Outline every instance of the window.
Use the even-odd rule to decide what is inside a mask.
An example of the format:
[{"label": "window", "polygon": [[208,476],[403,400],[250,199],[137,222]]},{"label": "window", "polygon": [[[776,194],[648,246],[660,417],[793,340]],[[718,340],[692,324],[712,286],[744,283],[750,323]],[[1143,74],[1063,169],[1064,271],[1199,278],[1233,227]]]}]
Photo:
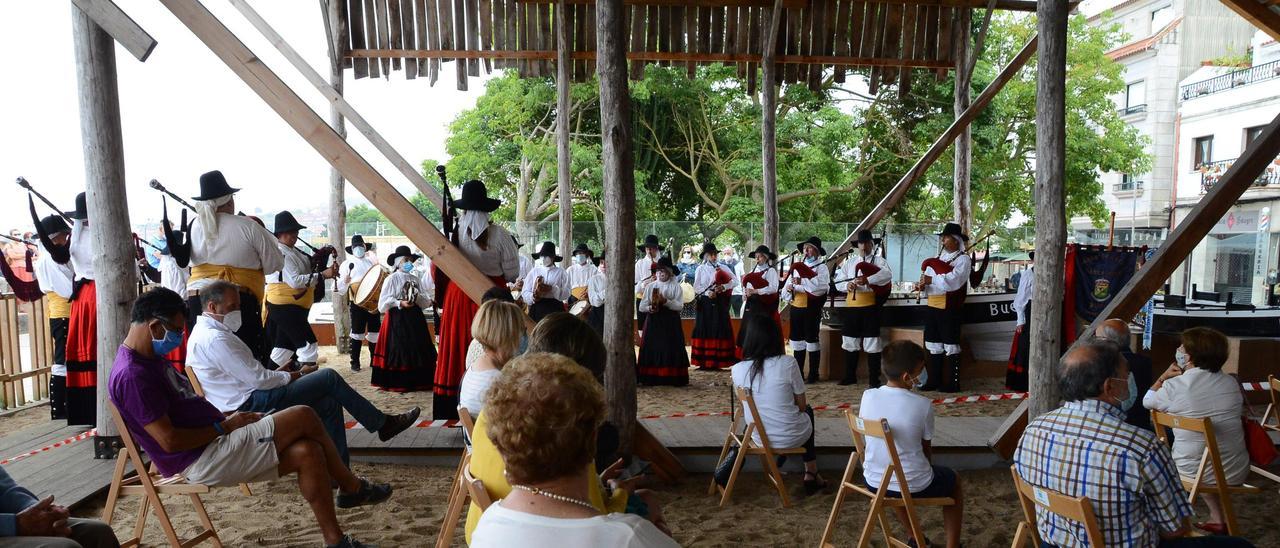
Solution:
[{"label": "window", "polygon": [[1131,83],[1126,86],[1123,114],[1133,114],[1145,111],[1145,82],[1140,80],[1136,82]]},{"label": "window", "polygon": [[1256,126],[1244,129],[1244,140],[1241,153],[1243,154],[1244,149],[1247,149],[1250,144],[1259,137],[1266,126]]},{"label": "window", "polygon": [[1212,162],[1212,154],[1213,136],[1197,137],[1193,141],[1193,167],[1198,170],[1202,165],[1207,164]]},{"label": "window", "polygon": [[1166,5],[1151,12],[1151,33],[1153,34],[1160,31],[1174,19],[1174,12],[1171,5]]},{"label": "window", "polygon": [[1121,175],[1121,182],[1114,185],[1114,191],[1120,192],[1127,191],[1141,190],[1143,186],[1143,182],[1138,180],[1133,175],[1125,173]]}]

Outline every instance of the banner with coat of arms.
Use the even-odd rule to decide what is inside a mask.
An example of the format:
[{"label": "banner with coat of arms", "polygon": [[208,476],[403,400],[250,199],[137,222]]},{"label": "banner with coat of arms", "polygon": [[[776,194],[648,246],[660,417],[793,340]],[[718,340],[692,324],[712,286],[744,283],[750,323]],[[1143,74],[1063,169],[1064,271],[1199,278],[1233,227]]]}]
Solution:
[{"label": "banner with coat of arms", "polygon": [[[1142,250],[1138,248],[1091,246],[1072,244],[1067,249],[1065,265],[1065,301],[1064,314],[1074,313],[1086,322],[1092,322],[1107,306],[1115,295],[1133,277]],[[1068,341],[1075,339],[1068,330]],[[1075,323],[1064,321],[1064,326]]]}]

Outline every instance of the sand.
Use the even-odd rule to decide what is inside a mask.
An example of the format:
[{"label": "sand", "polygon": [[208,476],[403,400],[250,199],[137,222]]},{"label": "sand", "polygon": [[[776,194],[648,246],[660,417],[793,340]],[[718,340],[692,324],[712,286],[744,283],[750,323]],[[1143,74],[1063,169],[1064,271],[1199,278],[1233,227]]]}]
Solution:
[{"label": "sand", "polygon": [[[739,482],[730,507],[717,508],[718,499],[707,495],[708,474],[692,474],[676,486],[656,486],[676,540],[685,546],[816,546],[834,501],[834,491],[803,498],[799,491],[800,477],[794,474],[785,477],[795,500],[793,507],[785,510],[760,473],[747,473]],[[453,467],[357,463],[356,473],[393,484],[396,491],[391,500],[378,507],[339,511],[340,524],[359,539],[384,546],[426,546],[434,544],[445,509]],[[318,546],[321,542],[318,528],[292,477],[253,486],[256,496],[244,497],[236,488],[219,488],[203,498],[226,546]],[[960,472],[966,495],[964,543],[969,546],[1008,546],[1020,515],[1007,468]],[[640,388],[638,409],[641,415],[724,410],[728,407],[728,372],[692,372],[689,388]],[[1280,532],[1267,524],[1277,513],[1276,493],[1273,489],[1264,494],[1236,497],[1236,508],[1247,537],[1260,546],[1280,546]],[[369,370],[350,372],[346,359],[329,348],[323,350],[330,366],[384,410],[395,412],[417,404],[430,413],[430,393],[395,394],[368,387]],[[866,516],[867,502],[855,496],[848,499],[838,524],[837,545],[852,545]],[[864,387],[838,387],[834,382],[810,386],[810,401],[817,406],[857,401]],[[1003,401],[938,406],[939,415],[1006,415],[1018,402]],[[200,528],[188,501],[173,497],[168,506],[181,535],[191,536]],[[0,435],[47,419],[48,407],[39,407],[0,419]],[[135,499],[122,502],[114,524],[120,538],[129,536],[138,505]],[[928,538],[942,542],[941,514],[937,509],[925,509],[920,512]],[[972,393],[1003,393],[999,378],[970,382]],[[163,535],[153,518],[143,541],[147,545],[164,545]],[[76,509],[76,516],[101,517],[103,498]],[[824,476],[834,484],[841,470],[823,470]],[[461,523],[455,536],[455,545],[462,545]],[[1202,506],[1197,506],[1202,520],[1207,516]]]}]

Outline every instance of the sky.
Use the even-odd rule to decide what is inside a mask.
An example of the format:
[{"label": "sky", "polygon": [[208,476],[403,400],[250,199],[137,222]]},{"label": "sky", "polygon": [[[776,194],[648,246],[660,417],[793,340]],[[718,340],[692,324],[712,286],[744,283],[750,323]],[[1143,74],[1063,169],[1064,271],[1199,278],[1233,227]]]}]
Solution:
[{"label": "sky", "polygon": [[[160,217],[160,194],[147,186],[153,177],[184,198],[197,195],[199,174],[219,168],[232,186],[241,187],[236,206],[246,212],[325,207],[328,199],[329,164],[263,102],[159,2],[152,0],[116,0],[117,4],[157,40],[158,45],[144,64],[117,45],[116,54],[130,217],[134,224],[152,222]],[[0,20],[0,51],[4,51],[6,76],[0,84],[0,229],[30,225],[25,196],[13,181],[20,175],[65,210],[74,207],[74,196],[85,188],[71,22],[71,1],[5,2],[6,16]],[[448,124],[483,92],[484,79],[472,78],[469,92],[457,91],[451,62],[443,66],[438,84],[432,88],[426,79],[405,80],[402,72],[393,72],[389,79],[356,79],[347,71],[345,97],[413,166],[428,158],[444,160]],[[328,63],[321,11],[316,0],[257,0],[251,4],[310,64],[327,77]],[[227,1],[203,0],[204,4],[327,121],[329,104]],[[349,142],[403,193],[412,194],[412,186],[348,123]],[[347,186],[348,206],[367,202],[351,185]],[[38,203],[42,216],[49,211]]]}]

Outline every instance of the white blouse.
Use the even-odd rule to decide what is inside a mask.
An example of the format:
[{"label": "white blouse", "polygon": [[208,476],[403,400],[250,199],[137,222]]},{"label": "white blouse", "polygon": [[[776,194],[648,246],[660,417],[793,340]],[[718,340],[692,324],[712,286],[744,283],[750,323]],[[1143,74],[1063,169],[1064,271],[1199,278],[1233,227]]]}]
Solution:
[{"label": "white blouse", "polygon": [[410,285],[415,285],[419,289],[414,303],[419,307],[425,309],[431,306],[431,296],[435,288],[423,283],[421,278],[412,273],[407,273],[402,270],[397,270],[384,281],[378,303],[379,312],[384,313],[393,308],[398,307],[398,303],[403,299],[406,288]]},{"label": "white blouse", "polygon": [[339,292],[346,292],[352,284],[356,284],[362,280],[364,276],[375,264],[368,254],[362,258],[357,258],[350,256],[339,268],[337,288]]},{"label": "white blouse", "polygon": [[465,372],[461,385],[459,397],[459,407],[465,407],[473,417],[477,417],[482,410],[484,402],[490,387],[497,380],[501,373],[499,369],[478,370],[470,369]]},{"label": "white blouse", "polygon": [[[278,247],[278,240],[268,231],[249,217],[219,212],[217,216],[218,222],[217,239],[208,242],[199,217],[191,224],[191,248],[190,267],[209,264],[256,270],[266,273],[280,271],[285,261]],[[196,291],[217,280],[207,278],[190,282],[187,290]]]},{"label": "white blouse", "polygon": [[281,270],[268,274],[267,283],[284,283],[294,289],[307,289],[315,286],[320,277],[311,275],[311,261],[303,252],[295,247],[288,246],[282,243],[277,243],[283,258],[283,265]]},{"label": "white blouse", "polygon": [[817,297],[826,296],[830,280],[830,273],[828,267],[824,262],[816,265],[808,265],[817,273],[813,278],[801,279],[793,273],[788,279],[788,286],[794,282],[793,289],[783,289],[784,297],[789,300],[797,293],[802,292]]},{"label": "white blouse", "polygon": [[597,273],[589,280],[587,285],[588,291],[588,299],[592,307],[598,307],[604,305],[607,293],[607,278],[604,272],[597,271]]},{"label": "white blouse", "polygon": [[763,271],[763,276],[767,283],[766,287],[754,289],[754,294],[759,295],[767,295],[776,294],[779,290],[779,275],[777,269],[770,266],[766,263],[759,263],[752,272],[759,272]]},{"label": "white blouse", "polygon": [[[1143,398],[1143,407],[1171,414],[1193,418],[1211,418],[1224,472],[1230,485],[1241,485],[1249,472],[1249,456],[1246,448],[1242,421],[1243,401],[1238,380],[1226,373],[1209,371],[1193,367],[1178,376],[1165,380],[1159,390],[1148,390]],[[1194,477],[1205,448],[1205,440],[1203,434],[1177,429],[1172,448],[1173,457],[1181,475],[1185,477]],[[1207,483],[1216,484],[1211,467],[1206,466]]]},{"label": "white blouse", "polygon": [[704,262],[696,269],[693,283],[693,287],[696,294],[700,296],[710,296],[708,288],[714,284],[716,270],[722,270],[728,273],[732,278],[728,284],[725,284],[727,290],[738,286],[740,282],[738,277],[731,268],[722,264],[718,264],[714,266],[710,263]]},{"label": "white blouse", "polygon": [[865,257],[852,258],[844,263],[840,270],[840,279],[845,280],[838,289],[844,290],[857,274],[857,267],[865,262],[880,268],[878,272],[867,277],[867,286],[856,288],[860,292],[867,292],[873,290],[868,286],[875,285],[883,285],[892,282],[892,272],[886,260],[878,255],[872,255],[869,260]]},{"label": "white blouse", "polygon": [[480,247],[473,239],[464,234],[459,240],[459,251],[486,276],[500,276],[509,281],[515,281],[519,274],[520,264],[518,250],[510,233],[500,226],[491,223],[484,232],[488,234],[486,238],[487,250]]},{"label": "white blouse", "polygon": [[658,289],[661,295],[667,299],[664,306],[669,309],[677,312],[683,309],[683,289],[675,277],[665,282],[658,281],[655,279],[647,284],[647,288],[642,285],[636,287],[637,292],[642,292],[643,296],[641,300],[640,310],[647,312],[651,309],[651,302],[654,288]]},{"label": "white blouse", "polygon": [[82,220],[73,220],[69,245],[70,263],[75,275],[75,280],[87,279],[91,280],[95,279],[93,260],[94,256],[91,227]]},{"label": "white blouse", "polygon": [[180,295],[185,296],[187,283],[189,276],[189,270],[178,266],[176,259],[170,255],[163,255],[160,257],[159,268],[161,279],[161,285],[166,288],[171,290]]},{"label": "white blouse", "polygon": [[555,265],[549,267],[540,265],[533,268],[526,277],[524,283],[522,291],[522,299],[527,304],[532,305],[535,301],[534,291],[536,284],[536,279],[541,275],[544,284],[552,287],[552,291],[546,297],[565,302],[569,297],[570,293],[569,276],[565,270]]},{"label": "white blouse", "polygon": [[597,273],[597,267],[593,264],[589,262],[585,264],[573,264],[566,269],[569,279],[569,288],[585,287],[588,286],[590,279]]},{"label": "white blouse", "polygon": [[48,251],[41,246],[39,256],[34,265],[35,275],[41,290],[46,293],[53,292],[66,299],[70,299],[73,288],[75,273],[70,264],[60,264],[53,260]]}]

